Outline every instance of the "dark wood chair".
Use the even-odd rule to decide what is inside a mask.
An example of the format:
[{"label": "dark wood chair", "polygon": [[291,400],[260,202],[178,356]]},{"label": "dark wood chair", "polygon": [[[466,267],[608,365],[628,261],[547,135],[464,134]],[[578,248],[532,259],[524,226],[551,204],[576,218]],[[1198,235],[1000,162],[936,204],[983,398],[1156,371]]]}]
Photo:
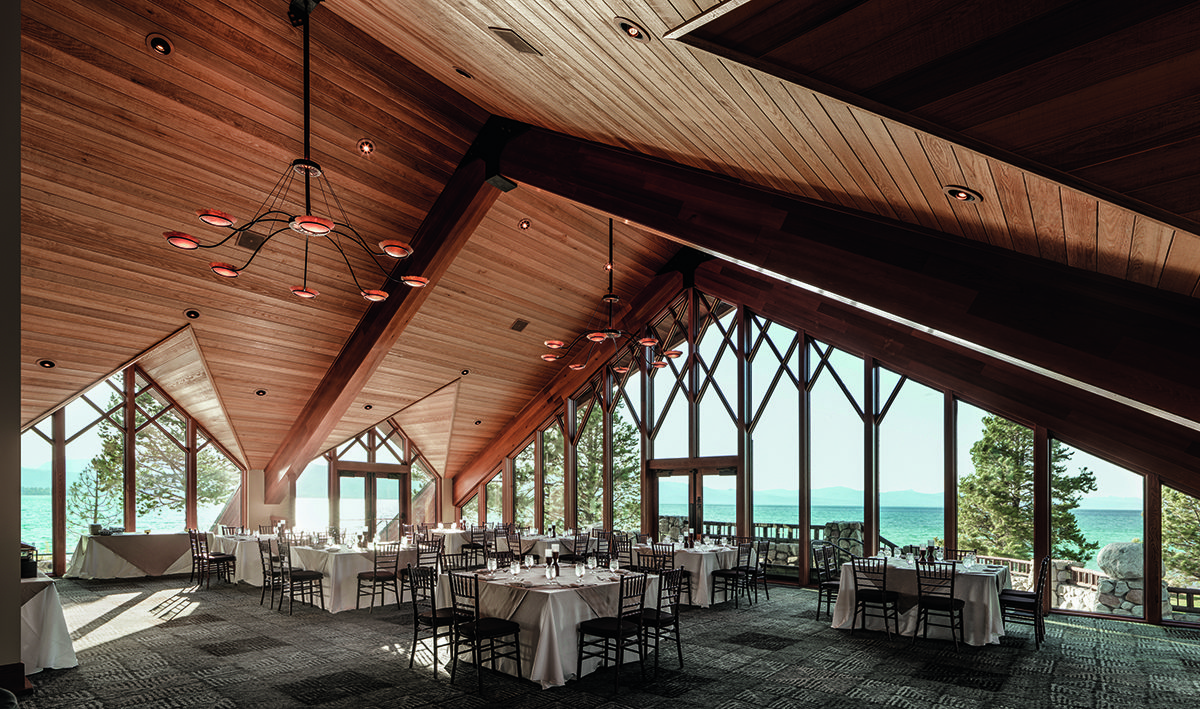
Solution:
[{"label": "dark wood chair", "polygon": [[220,528],[223,536],[232,536],[241,534],[242,530],[241,526],[231,525],[221,525]]},{"label": "dark wood chair", "polygon": [[[665,556],[665,566],[660,567],[664,570],[674,566],[675,543],[656,542],[650,545],[656,557]],[[694,605],[692,597],[692,582],[693,576],[690,570],[681,567],[681,583],[683,591],[686,595],[688,605]]]},{"label": "dark wood chair", "polygon": [[1034,626],[1035,636],[1035,648],[1040,650],[1040,645],[1045,639],[1044,612],[1044,594],[1047,589],[1050,557],[1046,555],[1041,562],[1035,588],[1029,591],[1021,591],[1010,589],[1001,590],[999,597],[1003,621],[1006,627],[1011,622]]},{"label": "dark wood chair", "polygon": [[977,553],[977,549],[955,549],[945,548],[943,556],[944,560],[949,561],[962,560],[969,554],[974,555]]},{"label": "dark wood chair", "polygon": [[758,589],[760,584],[768,601],[769,599],[769,589],[767,575],[767,561],[770,550],[770,541],[764,539],[753,542],[754,556],[751,566],[752,572],[751,584],[754,589],[754,603],[758,603]]},{"label": "dark wood chair", "polygon": [[615,666],[613,692],[619,688],[621,668],[626,650],[632,649],[637,652],[643,679],[645,674],[644,659],[644,645],[642,639],[642,615],[647,579],[645,574],[630,573],[620,576],[619,601],[617,615],[591,619],[581,622],[578,627],[577,677],[582,677],[583,661],[588,658],[600,658],[605,668],[611,660]]},{"label": "dark wood chair", "polygon": [[[409,591],[413,614],[413,638],[410,653],[410,669],[412,669],[418,643],[424,640],[432,639],[433,672],[436,679],[438,662],[438,648],[443,646],[453,648],[454,628],[457,621],[469,619],[456,611],[453,605],[440,608],[436,606],[436,588],[438,581],[438,572],[432,568],[418,566],[414,567],[410,564],[403,573]],[[422,637],[423,632],[428,634]]]},{"label": "dark wood chair", "polygon": [[212,573],[216,572],[218,578],[232,583],[236,563],[236,559],[234,555],[223,553],[213,553],[209,551],[207,533],[194,529],[188,529],[192,555],[192,568],[189,583],[194,582],[197,587],[202,584],[209,589]]},{"label": "dark wood chair", "polygon": [[258,524],[259,534],[275,534],[277,531],[277,526],[270,524]]},{"label": "dark wood chair", "polygon": [[837,550],[831,543],[818,540],[813,540],[811,548],[811,553],[813,560],[814,579],[818,587],[817,619],[819,620],[823,602],[832,618],[832,608],[840,590],[840,567],[836,566]]},{"label": "dark wood chair", "polygon": [[753,578],[752,557],[753,545],[749,543],[739,543],[737,551],[737,559],[735,565],[730,568],[713,570],[712,575],[712,585],[710,603],[715,603],[715,596],[719,587],[722,592],[723,598],[726,602],[732,593],[736,608],[740,607],[740,595],[745,594],[749,603],[751,592],[751,582]]},{"label": "dark wood chair", "polygon": [[571,543],[570,551],[563,553],[560,552],[560,563],[581,563],[586,561],[591,541],[591,537],[585,533],[575,534]]},{"label": "dark wood chair", "polygon": [[268,589],[270,590],[271,600],[269,607],[274,607],[274,596],[277,588],[282,587],[283,579],[279,555],[273,552],[271,546],[271,540],[259,538],[258,545],[263,574],[263,584],[260,596],[260,606],[264,603]]},{"label": "dark wood chair", "polygon": [[438,569],[439,565],[440,557],[443,551],[444,537],[438,537],[433,540],[418,540],[416,544],[419,566]]},{"label": "dark wood chair", "polygon": [[320,598],[321,609],[325,609],[323,593],[323,576],[319,571],[294,568],[291,562],[290,548],[291,543],[287,535],[283,535],[278,540],[282,583],[279,610],[282,611],[284,597],[288,597],[289,605],[289,615],[293,613],[295,600],[298,596],[301,601],[314,605],[314,596]]},{"label": "dark wood chair", "polygon": [[467,541],[462,544],[462,552],[469,555],[471,564],[479,564],[483,560],[485,551],[487,547],[487,542],[486,529],[479,526],[473,526],[466,534]]},{"label": "dark wood chair", "polygon": [[890,640],[891,630],[887,619],[891,618],[899,635],[898,614],[899,592],[887,589],[887,568],[886,559],[871,557],[856,557],[851,560],[854,573],[855,606],[852,621],[851,636],[857,626],[857,622],[861,612],[865,626],[867,617],[881,617]]},{"label": "dark wood chair", "polygon": [[475,573],[462,574],[448,574],[453,601],[454,612],[460,617],[454,626],[451,677],[452,684],[456,673],[459,656],[465,652],[470,652],[476,668],[478,690],[482,692],[482,669],[485,662],[490,663],[492,670],[496,672],[496,660],[508,657],[515,662],[518,678],[522,677],[520,663],[520,627],[517,622],[500,618],[482,616],[478,607],[479,579]]},{"label": "dark wood chair", "polygon": [[684,569],[681,567],[672,569],[665,569],[659,572],[659,590],[656,608],[643,608],[641,622],[643,630],[643,639],[644,651],[649,651],[653,639],[655,677],[658,676],[659,666],[660,644],[663,639],[670,640],[672,636],[676,642],[679,670],[683,668],[682,646],[679,628],[679,613],[682,582]]},{"label": "dark wood chair", "polygon": [[378,591],[382,602],[386,602],[386,592],[390,586],[396,597],[397,608],[401,609],[401,594],[399,586],[399,542],[376,543],[373,553],[373,571],[358,572],[357,579],[356,610],[360,608],[360,603],[363,596],[370,596],[369,612],[373,612],[376,594]]},{"label": "dark wood chair", "polygon": [[954,596],[956,573],[954,562],[923,561],[916,564],[918,598],[917,603],[917,625],[913,635],[914,644],[919,629],[923,638],[927,638],[931,617],[944,618],[946,622],[937,622],[931,624],[950,628],[957,652],[960,637],[965,645],[963,610],[965,606],[965,601]]}]

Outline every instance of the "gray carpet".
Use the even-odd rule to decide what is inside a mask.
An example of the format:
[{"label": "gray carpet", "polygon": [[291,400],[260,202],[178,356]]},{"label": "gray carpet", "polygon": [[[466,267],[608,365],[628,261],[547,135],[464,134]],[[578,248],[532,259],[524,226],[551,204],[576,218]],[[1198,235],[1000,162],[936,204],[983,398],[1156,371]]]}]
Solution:
[{"label": "gray carpet", "polygon": [[484,695],[476,695],[473,668],[461,665],[453,687],[444,671],[434,680],[428,653],[418,652],[416,670],[407,669],[412,612],[391,608],[333,614],[298,604],[292,617],[259,605],[259,589],[222,584],[198,592],[186,588],[186,578],[105,582],[63,580],[58,583],[81,666],[75,669],[42,672],[32,677],[36,690],[19,698],[26,709],[170,707],[529,707],[605,708],[654,707],[719,709],[893,707],[973,709],[1034,709],[1042,707],[1194,709],[1200,705],[1200,632],[1101,620],[1052,616],[1047,623],[1048,642],[1035,651],[1030,627],[1016,625],[1000,645],[954,651],[951,642],[888,640],[882,633],[837,631],[814,619],[816,592],[804,589],[773,587],[770,600],[735,610],[731,604],[683,612],[685,668],[677,671],[673,648],[665,651],[659,681],[641,683],[635,665],[627,665],[620,693],[612,695],[609,671],[600,671],[563,687],[543,690],[531,682],[486,673]]}]

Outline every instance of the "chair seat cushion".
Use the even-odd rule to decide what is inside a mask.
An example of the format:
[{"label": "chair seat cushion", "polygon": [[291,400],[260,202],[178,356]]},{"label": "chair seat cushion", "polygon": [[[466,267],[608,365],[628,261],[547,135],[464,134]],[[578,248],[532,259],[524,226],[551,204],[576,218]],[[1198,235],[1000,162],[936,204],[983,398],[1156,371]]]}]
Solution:
[{"label": "chair seat cushion", "polygon": [[1025,598],[1017,597],[1007,597],[1001,596],[1000,601],[1002,607],[1007,607],[1031,610],[1037,607],[1037,599],[1034,597]]},{"label": "chair seat cushion", "polygon": [[457,626],[459,633],[471,639],[480,639],[495,638],[519,633],[520,627],[517,622],[498,618],[485,617],[477,620],[462,623]]},{"label": "chair seat cushion", "polygon": [[311,570],[292,570],[289,575],[292,581],[302,581],[306,582],[313,581],[322,580],[324,575],[319,572]]},{"label": "chair seat cushion", "polygon": [[677,622],[677,618],[669,612],[661,611],[657,609],[643,607],[641,621],[643,625],[659,628],[671,626]]},{"label": "chair seat cushion", "polygon": [[1032,591],[1025,591],[1010,589],[1004,589],[1000,591],[1000,598],[1025,598],[1032,599],[1036,598],[1036,592]]},{"label": "chair seat cushion", "polygon": [[419,622],[425,625],[438,627],[451,625],[470,618],[463,613],[452,608],[446,607],[422,612],[417,615]]},{"label": "chair seat cushion", "polygon": [[715,570],[711,573],[714,577],[734,579],[741,579],[748,575],[744,570],[733,568],[729,569],[721,569]]},{"label": "chair seat cushion", "polygon": [[358,573],[358,578],[364,580],[387,581],[396,579],[396,574],[393,572],[387,572],[366,571]]},{"label": "chair seat cushion", "polygon": [[955,611],[962,610],[965,605],[965,600],[958,598],[952,598],[944,596],[922,596],[919,601],[920,605],[931,609],[945,611]]},{"label": "chair seat cushion", "polygon": [[835,592],[840,591],[840,581],[825,581],[820,583],[820,588],[827,590],[831,590]]},{"label": "chair seat cushion", "polygon": [[635,622],[616,617],[603,617],[582,621],[577,628],[584,634],[610,638],[619,638],[637,634],[640,626]]},{"label": "chair seat cushion", "polygon": [[899,592],[876,589],[861,589],[856,592],[856,599],[860,602],[879,604],[884,603],[894,603],[898,602],[899,596]]}]

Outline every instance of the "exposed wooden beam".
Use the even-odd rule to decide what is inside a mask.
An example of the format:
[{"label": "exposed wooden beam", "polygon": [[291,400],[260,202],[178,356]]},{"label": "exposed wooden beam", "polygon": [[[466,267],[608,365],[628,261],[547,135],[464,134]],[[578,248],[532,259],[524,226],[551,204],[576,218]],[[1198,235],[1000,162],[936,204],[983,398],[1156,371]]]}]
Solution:
[{"label": "exposed wooden beam", "polygon": [[1179,335],[1200,330],[1200,313],[1194,300],[861,213],[829,206],[743,184],[739,180],[528,126],[517,126],[497,161],[501,174],[518,183],[530,185],[632,221],[705,252],[789,282],[805,284],[1019,362],[1111,394],[1129,406],[1200,430],[1200,355]]},{"label": "exposed wooden beam", "polygon": [[286,495],[288,477],[296,478],[318,451],[420,308],[430,291],[452,263],[500,193],[499,189],[486,182],[488,173],[485,161],[473,147],[452,176],[417,231],[411,243],[415,254],[398,265],[393,277],[405,273],[429,278],[428,287],[415,289],[398,285],[387,300],[370,307],[313,393],[266,468],[265,498],[268,504],[278,504]]}]

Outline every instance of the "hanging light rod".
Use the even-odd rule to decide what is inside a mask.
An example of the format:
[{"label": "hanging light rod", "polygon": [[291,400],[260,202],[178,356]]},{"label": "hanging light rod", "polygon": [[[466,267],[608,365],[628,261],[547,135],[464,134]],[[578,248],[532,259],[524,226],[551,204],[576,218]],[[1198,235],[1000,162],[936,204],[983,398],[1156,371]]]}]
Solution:
[{"label": "hanging light rod", "polygon": [[[581,333],[568,343],[561,340],[547,340],[543,344],[552,351],[540,356],[544,361],[553,362],[563,358],[582,342],[589,342],[590,346],[586,350],[587,356],[574,358],[576,360],[567,366],[574,370],[583,369],[593,350],[601,344],[610,341],[614,343],[614,348],[619,349],[624,345],[636,345],[651,351],[659,344],[658,338],[648,337],[637,338],[631,333],[613,326],[613,308],[621,300],[614,291],[614,222],[610,217],[609,222],[609,253],[605,269],[608,273],[608,290],[601,298],[601,303],[607,310],[607,318],[600,327]],[[682,353],[674,351],[663,352],[661,356],[676,357]]]},{"label": "hanging light rod", "polygon": [[[380,240],[376,252],[351,224],[320,165],[311,158],[310,44],[309,21],[311,12],[321,0],[293,0],[287,12],[292,25],[303,27],[304,157],[291,161],[253,218],[242,226],[235,226],[236,218],[219,209],[201,209],[195,213],[203,224],[230,232],[224,238],[214,244],[204,244],[196,237],[181,231],[167,231],[162,234],[170,245],[185,250],[215,248],[255,230],[254,241],[258,242],[251,255],[241,267],[221,260],[210,263],[210,269],[221,277],[234,278],[247,269],[261,250],[275,237],[290,231],[304,236],[304,267],[302,284],[289,288],[296,296],[309,299],[317,297],[320,293],[307,283],[310,242],[323,238],[337,249],[362,297],[371,302],[385,301],[390,294],[382,288],[363,288],[344,249],[357,247],[364,251],[386,281],[420,288],[428,283],[428,279],[418,275],[392,276],[392,269],[380,263],[379,258],[404,259],[412,254],[411,246],[400,240]],[[287,196],[298,178],[302,178],[304,211],[297,215],[286,209]],[[314,182],[326,214],[337,214],[338,220],[316,215],[312,207]]]}]

